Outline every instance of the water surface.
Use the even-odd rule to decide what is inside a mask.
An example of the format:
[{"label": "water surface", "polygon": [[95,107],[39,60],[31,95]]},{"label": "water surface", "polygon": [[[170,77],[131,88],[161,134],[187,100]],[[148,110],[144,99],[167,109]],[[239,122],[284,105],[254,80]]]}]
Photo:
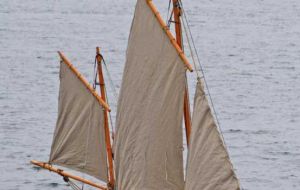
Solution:
[{"label": "water surface", "polygon": [[[244,189],[265,190],[300,189],[300,65],[300,1],[296,0],[277,1],[271,0],[224,0],[220,1],[202,0],[183,0],[190,21],[191,27],[214,102],[235,169]],[[58,78],[58,60],[57,50],[62,50],[85,76],[92,82],[95,47],[100,45],[118,91],[120,85],[125,59],[125,53],[135,1],[131,0],[87,0],[83,1],[67,0],[33,0],[29,1],[13,0],[1,0],[0,5],[0,170],[0,189],[10,190],[57,189],[68,189],[60,177],[46,171],[38,171],[29,164],[30,158],[47,161],[57,114]],[[164,13],[169,2],[161,0],[154,1]],[[190,80],[191,97],[194,92],[194,80]],[[116,106],[112,104],[114,115]],[[109,92],[111,99],[115,101]]]}]

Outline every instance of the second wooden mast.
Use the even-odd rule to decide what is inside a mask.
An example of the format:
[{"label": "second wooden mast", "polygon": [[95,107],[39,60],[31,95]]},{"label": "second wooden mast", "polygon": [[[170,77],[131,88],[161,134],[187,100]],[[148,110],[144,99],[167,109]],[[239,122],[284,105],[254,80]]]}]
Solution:
[{"label": "second wooden mast", "polygon": [[[108,113],[105,109],[104,112],[104,119],[105,137],[107,153],[108,157],[107,160],[108,158],[109,181],[108,188],[114,189],[114,185],[115,181],[114,176],[113,157],[112,152],[110,135],[108,119]],[[101,97],[105,103],[106,102],[107,102],[105,85],[103,73],[102,68],[102,64],[103,58],[100,53],[100,48],[98,47],[97,46],[96,51],[97,71],[98,73]]]},{"label": "second wooden mast", "polygon": [[[180,19],[181,15],[180,0],[173,0],[173,12],[175,25],[176,39],[178,46],[183,50],[182,38],[182,34],[181,21]],[[189,94],[187,82],[186,81],[186,85],[184,99],[184,120],[185,124],[186,134],[187,145],[189,145],[190,134],[191,130],[191,118],[190,109]]]},{"label": "second wooden mast", "polygon": [[[111,145],[109,128],[108,119],[108,113],[105,109],[104,111],[104,115],[105,121],[104,128],[105,126],[105,135],[106,145],[108,157],[109,181],[109,186],[113,189],[115,181],[114,176],[113,157]],[[182,39],[182,35],[181,22],[180,18],[181,16],[181,11],[180,4],[179,0],[172,0],[173,2],[173,10],[175,26],[176,37],[176,41],[179,47],[183,50]],[[184,120],[185,124],[186,134],[187,145],[189,145],[190,134],[191,130],[191,119],[190,108],[189,95],[188,86],[186,82],[186,85],[184,99]],[[103,59],[102,55],[101,57],[99,46],[98,48],[97,46],[96,51],[97,70],[98,72],[99,81],[101,97],[106,103],[106,95],[105,84],[102,69],[102,65],[101,63]]]}]

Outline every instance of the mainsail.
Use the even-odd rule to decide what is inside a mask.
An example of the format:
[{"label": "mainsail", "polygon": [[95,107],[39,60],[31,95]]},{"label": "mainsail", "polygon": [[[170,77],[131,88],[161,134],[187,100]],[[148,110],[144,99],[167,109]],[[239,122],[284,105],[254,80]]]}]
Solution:
[{"label": "mainsail", "polygon": [[196,87],[196,90],[194,102],[194,108],[192,122],[192,127],[189,151],[188,156],[187,172],[186,177],[185,190],[205,189],[206,190],[238,190],[240,189],[238,180],[235,174],[226,149],[221,138],[212,114],[201,83],[199,81]]},{"label": "mainsail", "polygon": [[105,143],[104,120],[103,108],[98,101],[82,82],[63,60],[60,65],[60,88],[59,95],[58,118],[53,140],[49,163],[58,165],[86,173],[103,181],[107,182],[107,156]]},{"label": "mainsail", "polygon": [[147,4],[147,0],[138,0],[132,25],[129,40],[127,52],[127,56],[119,98],[116,123],[117,129],[116,137],[114,145],[115,155],[116,177],[116,188],[123,190],[155,190],[159,189],[182,190],[184,186],[182,148],[183,150],[182,131],[183,105],[185,86],[185,77],[186,67],[153,13]]},{"label": "mainsail", "polygon": [[[106,102],[104,79],[102,73],[101,62],[102,58],[97,47],[97,57],[99,80],[102,99],[92,88],[65,57],[60,53],[62,60],[60,66],[60,86],[57,124],[54,134],[49,163],[32,160],[33,164],[57,173],[61,175],[66,179],[71,178],[103,190],[113,189],[127,190],[239,190],[240,186],[229,158],[228,153],[218,130],[203,88],[199,79],[196,89],[192,122],[192,128],[190,133],[190,122],[185,123],[189,144],[186,175],[184,182],[183,161],[183,139],[182,128],[184,112],[189,121],[189,101],[185,96],[187,87],[186,70],[193,70],[180,47],[181,36],[179,19],[181,14],[180,1],[173,0],[173,13],[177,24],[176,29],[177,42],[174,38],[153,4],[151,0],[137,0],[136,7],[129,38],[126,61],[117,109],[116,126],[116,134],[114,144],[114,155],[111,151],[108,121],[106,112],[109,108]],[[91,175],[107,183],[106,187],[55,168],[51,164],[59,165]],[[114,156],[115,171],[112,160]],[[109,178],[107,165],[109,165]],[[116,176],[114,180],[114,171]]]}]

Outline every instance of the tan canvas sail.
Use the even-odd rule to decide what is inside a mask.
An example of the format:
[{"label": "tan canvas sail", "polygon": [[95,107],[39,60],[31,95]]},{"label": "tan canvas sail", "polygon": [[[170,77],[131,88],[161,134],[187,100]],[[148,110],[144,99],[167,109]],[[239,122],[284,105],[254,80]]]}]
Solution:
[{"label": "tan canvas sail", "polygon": [[119,98],[117,116],[117,132],[114,147],[115,152],[116,182],[117,189],[124,190],[158,190],[156,189],[182,190],[184,185],[183,173],[182,142],[182,127],[183,105],[185,85],[185,73],[186,69],[178,54],[147,4],[146,0],[138,0],[137,3],[128,44],[126,65],[125,66],[122,85]]},{"label": "tan canvas sail", "polygon": [[234,172],[226,149],[221,138],[213,117],[202,87],[199,81],[196,88],[196,89],[192,122],[192,127],[189,151],[188,156],[187,172],[186,179],[185,190],[193,190],[197,189],[206,190],[239,190],[239,184]]},{"label": "tan canvas sail", "polygon": [[87,88],[70,69],[63,61],[60,65],[60,88],[59,95],[58,116],[57,125],[54,134],[53,143],[51,148],[50,163],[59,165],[82,172],[86,173],[106,182],[107,180],[107,157],[105,145],[103,109],[96,98],[89,92]]}]

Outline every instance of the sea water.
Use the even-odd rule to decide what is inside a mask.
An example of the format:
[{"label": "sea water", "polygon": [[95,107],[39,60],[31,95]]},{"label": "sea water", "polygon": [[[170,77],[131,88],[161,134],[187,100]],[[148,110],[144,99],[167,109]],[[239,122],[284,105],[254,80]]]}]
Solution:
[{"label": "sea water", "polygon": [[[235,169],[243,188],[249,190],[279,190],[300,189],[300,34],[300,0],[275,1],[271,0],[184,0],[183,2],[205,74],[223,133]],[[135,4],[135,0],[87,0],[83,1],[69,0],[32,0],[28,1],[14,0],[0,0],[0,186],[0,190],[69,189],[59,176],[36,168],[28,163],[32,159],[47,161],[49,154],[57,113],[59,58],[56,52],[61,49],[89,81],[93,82],[93,66],[96,46],[100,46],[117,91],[119,90],[124,66],[126,46]],[[168,1],[154,0],[165,19],[168,6]],[[116,111],[116,99],[113,95],[112,90],[108,88],[113,118]],[[191,101],[193,98],[195,80],[190,80],[189,85]]]}]

